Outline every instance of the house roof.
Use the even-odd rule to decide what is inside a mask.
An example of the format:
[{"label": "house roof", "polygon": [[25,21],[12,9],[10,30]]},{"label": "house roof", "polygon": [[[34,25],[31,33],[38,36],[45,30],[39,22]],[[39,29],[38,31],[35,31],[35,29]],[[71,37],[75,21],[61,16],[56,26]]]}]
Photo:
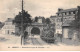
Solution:
[{"label": "house roof", "polygon": [[60,13],[72,11],[77,11],[79,9],[77,8],[72,8],[70,9],[63,10],[56,12],[59,13]]},{"label": "house roof", "polygon": [[56,16],[50,16],[50,18],[56,18]]},{"label": "house roof", "polygon": [[13,18],[9,18],[4,22],[12,22],[13,20]]},{"label": "house roof", "polygon": [[65,26],[72,26],[69,24],[73,21],[70,20],[68,20],[64,22],[62,26],[64,27]]}]

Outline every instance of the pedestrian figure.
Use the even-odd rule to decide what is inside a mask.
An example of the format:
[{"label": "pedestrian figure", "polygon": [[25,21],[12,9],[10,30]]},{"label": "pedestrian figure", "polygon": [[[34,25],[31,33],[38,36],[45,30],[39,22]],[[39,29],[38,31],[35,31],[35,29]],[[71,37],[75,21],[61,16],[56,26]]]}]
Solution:
[{"label": "pedestrian figure", "polygon": [[24,43],[25,45],[27,38],[28,40],[28,32],[26,30],[24,33]]}]

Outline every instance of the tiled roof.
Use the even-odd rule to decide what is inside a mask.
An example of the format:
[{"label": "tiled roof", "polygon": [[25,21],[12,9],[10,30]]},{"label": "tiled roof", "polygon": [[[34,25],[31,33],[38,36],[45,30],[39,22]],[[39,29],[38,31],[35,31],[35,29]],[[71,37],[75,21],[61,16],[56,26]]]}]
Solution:
[{"label": "tiled roof", "polygon": [[58,12],[56,13],[60,13],[72,11],[77,11],[79,9],[75,8],[70,9],[62,10]]}]

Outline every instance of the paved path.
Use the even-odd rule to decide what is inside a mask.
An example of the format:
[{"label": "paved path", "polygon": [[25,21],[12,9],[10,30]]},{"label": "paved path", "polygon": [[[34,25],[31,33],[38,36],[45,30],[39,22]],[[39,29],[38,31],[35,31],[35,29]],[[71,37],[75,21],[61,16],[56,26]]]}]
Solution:
[{"label": "paved path", "polygon": [[36,39],[38,38],[31,38],[33,46],[34,45],[41,45],[41,43]]},{"label": "paved path", "polygon": [[20,44],[21,40],[21,38],[13,35],[1,35],[0,33],[0,41],[1,43],[10,44]]},{"label": "paved path", "polygon": [[[29,38],[30,42],[28,43],[31,43],[33,45],[49,45],[41,39],[40,36],[34,36],[33,38],[33,36]],[[26,44],[27,46],[27,43]]]}]

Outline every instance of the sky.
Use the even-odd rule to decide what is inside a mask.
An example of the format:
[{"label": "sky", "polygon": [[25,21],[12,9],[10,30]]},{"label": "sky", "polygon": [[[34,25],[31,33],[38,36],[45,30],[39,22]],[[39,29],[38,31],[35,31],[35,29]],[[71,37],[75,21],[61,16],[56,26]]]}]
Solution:
[{"label": "sky", "polygon": [[[54,14],[55,16],[58,10],[58,8],[68,9],[73,8],[77,8],[77,6],[80,6],[80,0],[24,0],[24,8],[27,12],[28,10],[28,12],[32,17],[33,18],[36,16],[44,16],[46,18],[50,17],[52,14],[54,17]],[[6,20],[8,18],[14,18],[21,10],[21,0],[0,0],[0,21],[2,21],[2,22]]]}]

